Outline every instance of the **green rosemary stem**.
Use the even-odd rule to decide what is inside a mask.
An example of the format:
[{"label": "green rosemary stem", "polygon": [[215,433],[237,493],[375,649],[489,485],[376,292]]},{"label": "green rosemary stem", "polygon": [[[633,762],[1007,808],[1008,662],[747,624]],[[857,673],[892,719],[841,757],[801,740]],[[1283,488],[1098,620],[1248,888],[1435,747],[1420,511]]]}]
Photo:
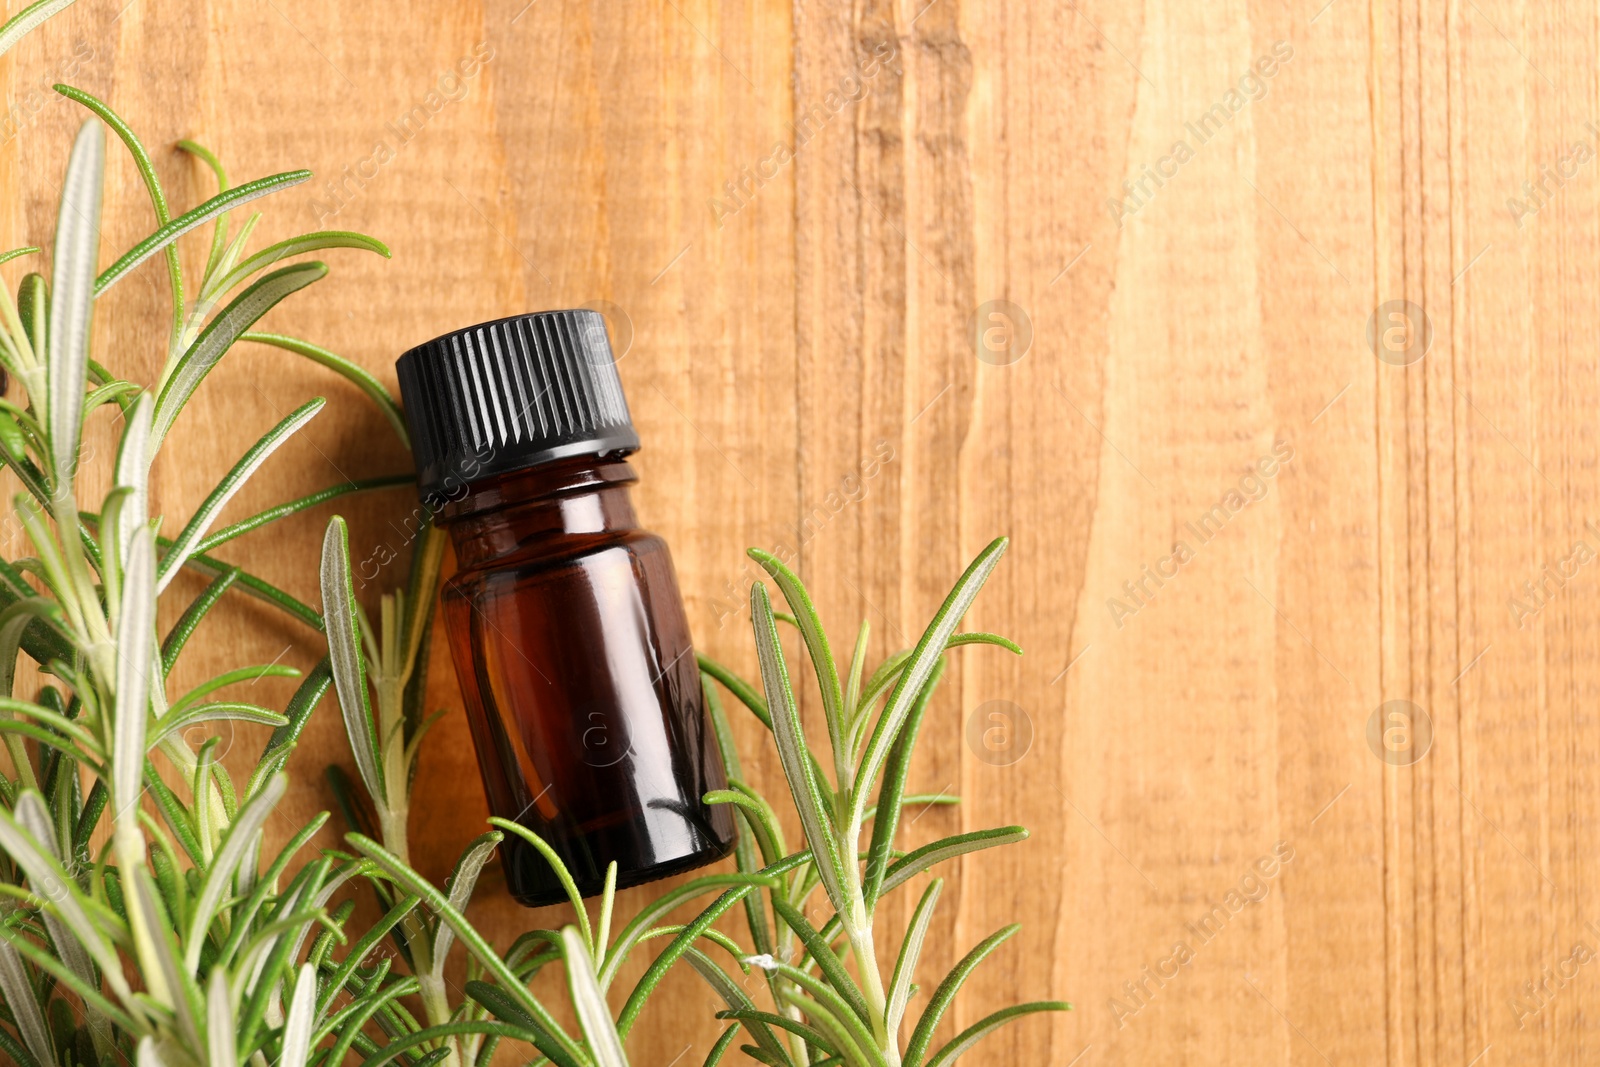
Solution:
[{"label": "green rosemary stem", "polygon": [[843,923],[847,938],[857,959],[862,979],[861,991],[866,1001],[873,1036],[891,1067],[901,1067],[894,1035],[888,1034],[886,1020],[887,1001],[877,961],[871,919],[867,917],[858,876],[851,879],[850,918]]},{"label": "green rosemary stem", "polygon": [[[408,685],[426,683],[418,670],[426,618],[433,610],[443,538],[438,530],[430,526],[415,550],[417,554],[407,589],[382,596],[376,660],[372,671],[386,798],[374,797],[384,846],[409,867],[408,828],[411,768],[416,753],[407,751],[415,725],[407,722],[406,711]],[[411,951],[419,998],[430,1026],[446,1026],[454,1016],[443,975],[444,959],[434,960],[432,935],[416,910],[402,920],[402,932]],[[460,1037],[451,1034],[442,1045],[448,1050],[444,1067],[463,1067]]]}]

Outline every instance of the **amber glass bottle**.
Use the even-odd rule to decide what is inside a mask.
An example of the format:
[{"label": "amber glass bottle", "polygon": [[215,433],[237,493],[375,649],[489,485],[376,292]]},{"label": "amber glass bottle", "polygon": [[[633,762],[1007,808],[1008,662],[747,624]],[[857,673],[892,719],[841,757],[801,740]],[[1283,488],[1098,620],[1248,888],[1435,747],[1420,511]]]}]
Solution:
[{"label": "amber glass bottle", "polygon": [[[441,596],[445,623],[491,812],[529,827],[555,848],[585,896],[602,890],[607,863],[619,863],[618,886],[632,885],[711,862],[729,852],[735,832],[728,809],[703,803],[704,793],[725,787],[724,770],[703,708],[699,674],[667,544],[638,526],[628,491],[637,477],[624,457],[638,448],[601,317],[588,310],[519,316],[454,332],[405,353],[398,366],[422,495],[452,539],[459,568]],[[500,847],[509,890],[522,903],[535,907],[565,899],[550,865],[513,834]]]}]

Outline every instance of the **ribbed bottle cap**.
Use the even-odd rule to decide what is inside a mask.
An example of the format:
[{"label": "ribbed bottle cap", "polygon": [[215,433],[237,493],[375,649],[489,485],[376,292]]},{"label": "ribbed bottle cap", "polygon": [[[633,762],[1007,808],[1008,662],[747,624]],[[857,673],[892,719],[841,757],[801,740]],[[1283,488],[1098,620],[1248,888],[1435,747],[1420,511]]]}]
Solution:
[{"label": "ribbed bottle cap", "polygon": [[587,454],[627,454],[639,449],[601,314],[594,311],[581,309],[520,315],[456,330],[405,352],[396,363],[422,499],[435,503],[459,497],[469,482],[566,457]]}]

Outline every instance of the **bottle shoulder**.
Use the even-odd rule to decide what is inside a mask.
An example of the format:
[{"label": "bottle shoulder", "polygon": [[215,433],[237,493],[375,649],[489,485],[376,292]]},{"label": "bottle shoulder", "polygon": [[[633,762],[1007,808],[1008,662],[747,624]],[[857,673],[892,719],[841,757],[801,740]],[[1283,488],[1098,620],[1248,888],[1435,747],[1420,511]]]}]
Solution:
[{"label": "bottle shoulder", "polygon": [[466,592],[484,584],[563,570],[583,568],[605,556],[621,553],[641,563],[648,558],[668,555],[667,543],[658,535],[648,530],[631,528],[620,530],[540,536],[501,554],[460,567],[445,583],[445,595]]}]

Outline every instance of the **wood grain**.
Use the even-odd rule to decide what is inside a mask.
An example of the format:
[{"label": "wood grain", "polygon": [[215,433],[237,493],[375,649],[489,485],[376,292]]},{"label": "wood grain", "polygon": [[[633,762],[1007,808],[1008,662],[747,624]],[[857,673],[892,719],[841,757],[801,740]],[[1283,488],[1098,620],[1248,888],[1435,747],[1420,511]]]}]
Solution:
[{"label": "wood grain", "polygon": [[[1545,1064],[1594,1062],[1600,1042],[1600,966],[1567,961],[1600,949],[1594,830],[1600,818],[1596,581],[1600,530],[1596,436],[1600,182],[1596,4],[1455,0],[1002,3],[990,0],[645,3],[85,0],[0,62],[12,110],[0,147],[4,242],[48,244],[56,183],[79,113],[42,89],[61,76],[110,101],[145,138],[176,203],[197,203],[209,180],[172,145],[193,136],[219,151],[238,180],[305,165],[319,176],[266,209],[263,239],[315,226],[362,229],[392,243],[394,260],[334,252],[332,277],[267,320],[392,378],[397,353],[448,328],[523,310],[603,303],[628,348],[620,366],[641,436],[639,511],[673,545],[699,647],[750,673],[745,547],[792,552],[840,646],[865,617],[878,655],[911,643],[966,560],[998,533],[1013,543],[970,623],[1016,637],[1028,653],[959,652],[927,724],[913,788],[965,798],[911,819],[911,840],[1018,821],[1034,831],[1025,845],[952,868],[926,963],[928,981],[997,926],[1026,924],[971,983],[947,1030],[1022,998],[1065,997],[1077,1011],[1004,1030],[968,1058],[970,1064]],[[157,472],[157,508],[184,517],[232,457],[309,394],[330,406],[234,505],[234,515],[328,483],[402,469],[406,456],[352,388],[279,352],[241,350],[208,381]],[[418,864],[441,877],[485,815],[465,723],[450,715],[425,752],[413,825]],[[188,669],[195,678],[241,662],[314,663],[317,640],[243,601],[207,623]],[[100,358],[133,377],[156,373],[166,284],[153,264],[104,302]],[[635,1064],[699,1063],[718,1031],[707,990],[676,975],[630,1044]],[[315,604],[320,512],[238,545],[231,557]],[[280,834],[331,804],[321,771],[345,746],[330,703],[303,741]],[[1389,700],[1424,708],[1433,738],[1421,759],[1378,758],[1368,721]],[[153,228],[132,166],[119,156],[108,179],[107,258]],[[350,504],[354,546],[402,548],[403,491]],[[1416,362],[1376,359],[1368,331],[1391,326],[1388,301],[1407,301],[1432,344]],[[559,912],[530,915],[499,897],[490,874],[474,915],[499,943]],[[743,728],[751,777],[779,790],[776,758]],[[433,699],[460,706],[440,646]],[[1013,348],[982,349],[978,335],[1004,326]],[[261,738],[241,732],[230,760],[248,762]],[[902,900],[883,912],[892,931],[909,916]],[[471,78],[450,71],[490,49]]]}]

